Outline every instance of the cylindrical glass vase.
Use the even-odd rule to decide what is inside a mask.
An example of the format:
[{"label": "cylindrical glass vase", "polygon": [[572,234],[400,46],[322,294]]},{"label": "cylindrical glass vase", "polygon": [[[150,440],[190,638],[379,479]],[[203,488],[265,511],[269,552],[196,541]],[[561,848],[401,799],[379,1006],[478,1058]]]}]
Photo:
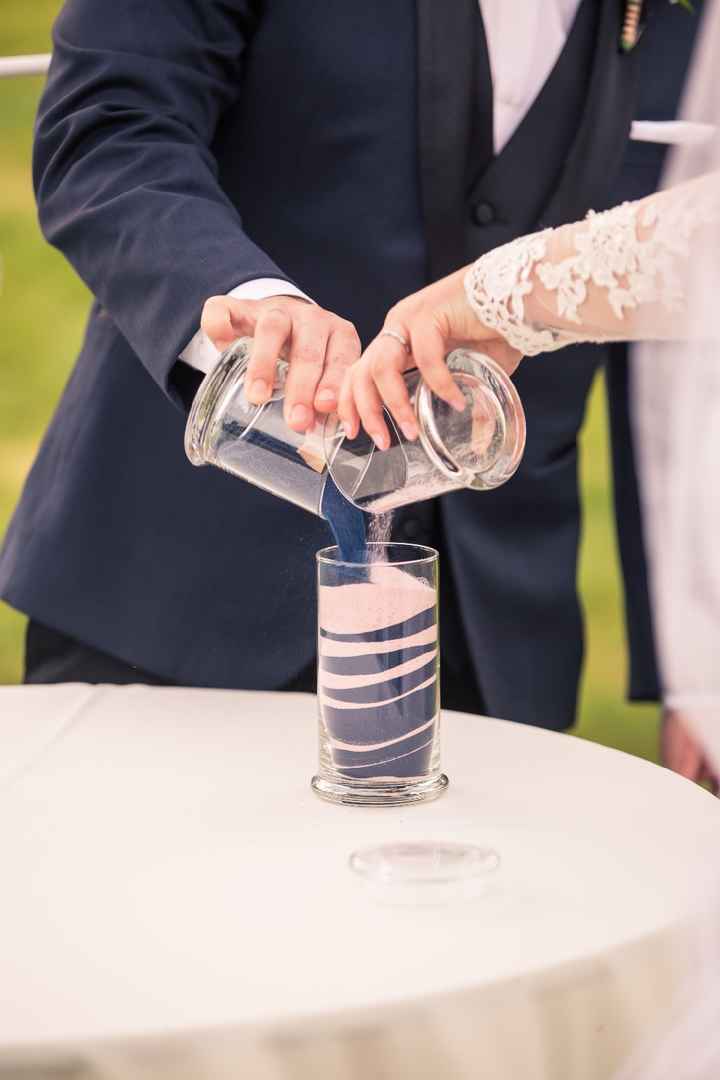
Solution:
[{"label": "cylindrical glass vase", "polygon": [[318,552],[318,661],[319,769],[311,784],[318,795],[332,802],[371,805],[394,805],[436,798],[449,783],[440,770],[440,707],[438,593],[438,554],[434,549],[415,545],[370,543],[364,563],[343,562],[335,546]]}]

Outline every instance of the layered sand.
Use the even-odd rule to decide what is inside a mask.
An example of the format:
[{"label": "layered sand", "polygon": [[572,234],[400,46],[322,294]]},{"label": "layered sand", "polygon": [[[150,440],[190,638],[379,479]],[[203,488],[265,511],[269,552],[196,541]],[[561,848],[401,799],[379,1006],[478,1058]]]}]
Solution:
[{"label": "layered sand", "polygon": [[321,586],[319,594],[319,702],[334,765],[344,775],[353,778],[423,776],[428,772],[437,725],[439,703],[437,611],[435,590],[428,582],[415,578],[395,565],[377,564],[367,567],[365,580],[338,586]]}]

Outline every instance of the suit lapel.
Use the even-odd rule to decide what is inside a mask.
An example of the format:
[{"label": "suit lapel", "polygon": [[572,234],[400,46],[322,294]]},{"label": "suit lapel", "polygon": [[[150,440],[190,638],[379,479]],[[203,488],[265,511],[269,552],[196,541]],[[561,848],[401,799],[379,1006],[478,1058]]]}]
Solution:
[{"label": "suit lapel", "polygon": [[[427,241],[428,277],[434,280],[457,268],[458,252],[462,252],[465,221],[465,191],[469,147],[477,141],[488,143],[492,154],[492,94],[486,44],[477,0],[417,0],[417,52],[418,56],[417,91],[419,164],[422,208]],[[484,80],[484,123],[480,132],[473,128],[478,76]]]},{"label": "suit lapel", "polygon": [[622,20],[622,5],[616,0],[603,0],[586,106],[580,126],[571,147],[558,185],[541,216],[542,226],[555,225],[582,218],[589,207],[601,209],[606,206],[608,191],[621,166],[636,106],[638,78],[638,49],[624,55],[618,47]]}]

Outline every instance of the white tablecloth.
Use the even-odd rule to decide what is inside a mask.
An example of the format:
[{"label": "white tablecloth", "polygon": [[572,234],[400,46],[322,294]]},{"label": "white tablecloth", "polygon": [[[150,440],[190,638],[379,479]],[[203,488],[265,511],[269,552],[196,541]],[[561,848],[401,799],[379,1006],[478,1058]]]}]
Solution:
[{"label": "white tablecloth", "polygon": [[[304,695],[76,686],[0,689],[0,1080],[23,1063],[23,1076],[75,1076],[142,1077],[171,1076],[276,1078],[410,1076],[581,1079],[607,1077],[633,1044],[663,1018],[678,982],[692,965],[698,902],[710,896],[720,849],[720,804],[705,792],[656,766],[568,737],[462,714],[445,714],[443,757],[451,788],[438,802],[398,809],[339,807],[320,802],[308,788],[316,753],[315,701]],[[384,906],[348,869],[349,853],[369,844],[412,839],[464,840],[497,848],[503,863],[487,896],[431,908]]]}]

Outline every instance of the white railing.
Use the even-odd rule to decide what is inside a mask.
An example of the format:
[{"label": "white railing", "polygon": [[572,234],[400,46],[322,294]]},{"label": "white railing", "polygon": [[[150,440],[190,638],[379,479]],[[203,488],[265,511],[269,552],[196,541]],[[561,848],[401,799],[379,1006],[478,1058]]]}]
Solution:
[{"label": "white railing", "polygon": [[0,57],[0,78],[28,75],[43,75],[47,73],[50,60],[50,54],[34,54],[28,55],[5,57]]}]

